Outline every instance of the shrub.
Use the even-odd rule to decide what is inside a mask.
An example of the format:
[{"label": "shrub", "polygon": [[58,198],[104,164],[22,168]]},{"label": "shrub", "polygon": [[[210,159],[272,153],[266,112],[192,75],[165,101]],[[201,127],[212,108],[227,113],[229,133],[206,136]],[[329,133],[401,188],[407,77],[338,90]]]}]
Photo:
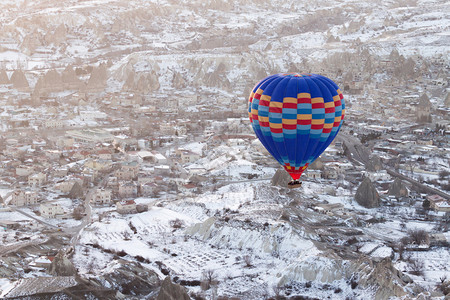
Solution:
[{"label": "shrub", "polygon": [[183,220],[176,218],[178,219],[173,220],[172,219],[169,223],[172,228],[177,229],[184,227],[184,221],[181,221]]},{"label": "shrub", "polygon": [[423,261],[418,260],[416,259],[417,260],[412,260],[411,266],[410,264],[411,269],[410,273],[417,276],[423,276],[424,265]]},{"label": "shrub", "polygon": [[408,232],[412,243],[414,243],[417,245],[428,245],[429,243],[429,233],[422,229],[414,229],[416,230],[411,230]]}]

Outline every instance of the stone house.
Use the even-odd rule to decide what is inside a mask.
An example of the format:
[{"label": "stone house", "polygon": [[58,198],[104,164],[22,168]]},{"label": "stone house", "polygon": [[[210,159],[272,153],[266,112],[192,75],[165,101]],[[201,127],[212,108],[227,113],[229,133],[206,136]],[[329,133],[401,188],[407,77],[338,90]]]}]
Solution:
[{"label": "stone house", "polygon": [[134,213],[136,212],[136,204],[134,200],[124,200],[116,203],[117,207],[117,212],[121,214],[125,214]]},{"label": "stone house", "polygon": [[64,211],[60,204],[54,203],[43,203],[42,205],[41,203],[39,210],[40,212],[42,217],[47,218],[55,218],[59,216],[64,214]]},{"label": "stone house", "polygon": [[427,196],[427,199],[430,203],[430,208],[431,208],[437,211],[450,212],[450,202],[442,197],[436,194],[432,195]]},{"label": "stone house", "polygon": [[135,161],[131,162],[125,162],[121,164],[121,168],[115,172],[115,176],[120,180],[133,180],[137,175],[139,171],[139,164]]},{"label": "stone house", "polygon": [[136,197],[137,195],[137,186],[135,182],[124,182],[119,184],[119,196],[122,198]]},{"label": "stone house", "polygon": [[47,119],[44,123],[44,127],[47,128],[63,128],[65,124],[64,120],[52,119],[48,120]]},{"label": "stone house", "polygon": [[314,179],[318,179],[322,178],[321,172],[320,170],[308,169],[305,173],[306,177],[309,178]]},{"label": "stone house", "polygon": [[247,143],[244,139],[236,138],[230,138],[232,139],[228,139],[227,142],[228,146],[233,147],[241,146],[245,146]]},{"label": "stone house", "polygon": [[156,191],[158,187],[155,183],[151,182],[144,182],[140,184],[140,195],[145,196],[153,196]]},{"label": "stone house", "polygon": [[113,163],[111,160],[95,159],[91,159],[91,160],[86,161],[84,165],[89,168],[95,170],[99,171],[103,171],[111,169],[113,165]]},{"label": "stone house", "polygon": [[38,193],[34,191],[15,190],[12,194],[12,198],[10,203],[11,205],[20,206],[26,206],[36,204],[38,203]]},{"label": "stone house", "polygon": [[196,153],[192,151],[186,150],[181,150],[180,153],[180,157],[181,163],[185,164],[186,163],[191,163],[197,161],[199,158],[200,160],[200,154]]},{"label": "stone house", "polygon": [[109,205],[111,202],[112,195],[112,191],[110,190],[101,189],[97,189],[94,193],[91,199],[91,203],[92,203],[95,205]]},{"label": "stone house", "polygon": [[83,185],[83,180],[81,179],[71,179],[69,180],[57,183],[54,188],[54,189],[59,191],[62,193],[69,193],[71,190],[74,184],[77,182],[81,185]]},{"label": "stone house", "polygon": [[32,263],[31,261],[30,266],[36,267],[39,268],[49,268],[54,258],[55,257],[49,256],[42,256],[38,258],[36,258]]},{"label": "stone house", "polygon": [[102,149],[98,151],[97,154],[100,160],[111,160],[112,158],[112,154],[111,150],[107,149]]},{"label": "stone house", "polygon": [[47,175],[43,173],[42,172],[28,176],[28,185],[32,187],[36,187],[44,185],[45,181],[46,183]]},{"label": "stone house", "polygon": [[154,174],[158,176],[169,176],[171,174],[171,170],[169,166],[167,165],[163,165],[159,166],[155,166],[154,169]]},{"label": "stone house", "polygon": [[339,168],[333,167],[325,167],[323,174],[323,177],[329,179],[337,179],[339,174],[338,169]]},{"label": "stone house", "polygon": [[34,172],[34,168],[31,166],[25,166],[24,165],[16,167],[16,174],[17,176],[21,176],[25,177],[29,176]]}]

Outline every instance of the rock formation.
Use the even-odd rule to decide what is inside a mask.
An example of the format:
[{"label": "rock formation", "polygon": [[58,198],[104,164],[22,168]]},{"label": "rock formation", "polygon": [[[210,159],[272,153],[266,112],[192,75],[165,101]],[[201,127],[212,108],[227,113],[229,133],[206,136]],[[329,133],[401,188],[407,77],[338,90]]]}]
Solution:
[{"label": "rock formation", "polygon": [[142,73],[137,74],[133,72],[130,72],[122,88],[125,91],[136,93],[147,93],[158,90],[160,86],[158,77],[155,71],[151,71],[151,72],[146,74]]},{"label": "rock formation", "polygon": [[107,64],[102,64],[96,68],[93,69],[86,88],[88,92],[99,92],[103,91],[106,87],[106,85],[108,77],[108,71],[106,65]]},{"label": "rock formation", "polygon": [[190,298],[188,294],[186,289],[182,286],[174,283],[173,284],[169,276],[167,276],[162,283],[160,291],[156,299],[157,300],[189,300]]},{"label": "rock formation", "polygon": [[[161,283],[158,276],[155,272],[144,267],[138,263],[119,259],[111,262],[111,268],[107,267],[111,272],[103,274],[92,281],[98,285],[101,286],[116,290],[125,295],[131,295],[136,297],[132,299],[142,299],[149,294],[156,291],[160,287]],[[130,297],[126,298],[130,300]]]},{"label": "rock formation", "polygon": [[61,76],[55,69],[51,69],[43,76],[40,87],[41,91],[42,92],[46,93],[62,91],[63,89],[62,83]]},{"label": "rock formation", "polygon": [[174,72],[172,82],[172,84],[175,89],[179,89],[184,88],[187,86],[186,80],[183,78],[182,74],[178,72]]},{"label": "rock formation", "polygon": [[49,33],[45,35],[45,40],[47,44],[51,44],[58,45],[65,41],[67,37],[67,30],[65,25],[64,24],[60,24],[55,30],[53,33]]},{"label": "rock formation", "polygon": [[390,186],[389,191],[389,195],[392,195],[396,197],[396,198],[405,197],[408,195],[408,191],[406,187],[403,183],[401,179],[397,178],[396,178],[392,184]]},{"label": "rock formation", "polygon": [[39,32],[36,29],[35,31],[25,36],[21,45],[21,48],[24,53],[28,55],[32,55],[38,47],[43,46],[43,42],[45,39],[43,35]]},{"label": "rock formation", "polygon": [[376,155],[372,155],[369,160],[368,169],[368,170],[372,172],[376,172],[381,170],[383,166],[381,159],[377,156]]},{"label": "rock formation", "polygon": [[416,113],[417,121],[419,122],[423,122],[428,123],[426,122],[431,122],[431,113],[430,115],[431,109],[431,103],[427,95],[423,94],[419,99],[419,103],[417,107],[416,108]]},{"label": "rock formation", "polygon": [[308,169],[322,170],[324,169],[324,165],[320,157],[318,157],[315,161],[308,166]]},{"label": "rock formation", "polygon": [[288,187],[287,186],[288,184],[292,179],[288,173],[283,169],[279,168],[274,175],[271,180],[271,184],[274,186]]},{"label": "rock formation", "polygon": [[71,261],[68,259],[63,251],[60,251],[56,256],[52,262],[49,268],[49,273],[56,276],[72,276],[76,275],[77,272]]},{"label": "rock formation", "polygon": [[5,70],[3,69],[4,70],[0,70],[0,84],[9,84],[10,82],[10,81]]},{"label": "rock formation", "polygon": [[62,83],[65,90],[69,89],[70,90],[77,90],[81,88],[83,86],[83,82],[78,78],[74,69],[72,66],[68,65],[62,73],[61,76]]},{"label": "rock formation", "polygon": [[27,79],[25,75],[22,70],[18,69],[20,70],[15,70],[12,75],[10,80],[13,85],[14,88],[18,90],[24,91],[29,89],[29,84]]},{"label": "rock formation", "polygon": [[357,203],[364,207],[368,208],[372,208],[379,207],[380,205],[380,198],[378,193],[371,181],[368,177],[366,177],[358,188],[355,195],[355,199]]},{"label": "rock formation", "polygon": [[83,195],[83,189],[81,185],[77,182],[75,182],[71,189],[71,190],[68,196],[70,199],[74,199],[81,198]]}]

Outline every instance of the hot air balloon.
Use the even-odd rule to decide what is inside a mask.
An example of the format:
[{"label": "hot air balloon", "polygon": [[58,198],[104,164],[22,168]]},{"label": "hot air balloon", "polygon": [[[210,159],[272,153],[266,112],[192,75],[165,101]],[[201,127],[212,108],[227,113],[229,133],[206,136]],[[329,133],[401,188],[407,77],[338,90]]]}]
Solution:
[{"label": "hot air balloon", "polygon": [[336,136],[344,120],[345,108],[345,101],[339,88],[333,81],[326,77],[316,74],[280,73],[267,77],[256,84],[249,97],[249,106],[248,111],[251,124],[256,135],[266,149],[284,168],[293,179],[287,187],[297,187],[301,185],[299,178],[305,170],[330,144]]}]

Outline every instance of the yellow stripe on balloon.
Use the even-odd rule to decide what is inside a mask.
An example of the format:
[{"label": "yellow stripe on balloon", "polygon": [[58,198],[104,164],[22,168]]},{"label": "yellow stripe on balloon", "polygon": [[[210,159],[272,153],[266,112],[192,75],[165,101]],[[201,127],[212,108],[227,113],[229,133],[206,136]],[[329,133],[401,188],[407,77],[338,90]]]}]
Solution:
[{"label": "yellow stripe on balloon", "polygon": [[269,107],[280,108],[284,107],[283,106],[283,103],[281,102],[271,101],[269,105]]},{"label": "yellow stripe on balloon", "polygon": [[297,124],[297,119],[282,119],[282,124],[288,125],[292,125]]},{"label": "yellow stripe on balloon", "polygon": [[311,98],[311,97],[310,93],[300,93],[296,96],[299,98]]},{"label": "yellow stripe on balloon", "polygon": [[297,98],[290,97],[287,97],[283,98],[283,103],[297,103]]},{"label": "yellow stripe on balloon", "polygon": [[271,100],[271,96],[267,95],[262,95],[260,98],[260,100],[269,101]]},{"label": "yellow stripe on balloon", "polygon": [[325,119],[312,119],[311,124],[314,125],[320,125],[324,124]]},{"label": "yellow stripe on balloon", "polygon": [[269,127],[275,129],[281,129],[283,124],[281,123],[269,123]]},{"label": "yellow stripe on balloon", "polygon": [[312,118],[312,114],[298,114],[297,116],[297,120],[311,120]]}]

